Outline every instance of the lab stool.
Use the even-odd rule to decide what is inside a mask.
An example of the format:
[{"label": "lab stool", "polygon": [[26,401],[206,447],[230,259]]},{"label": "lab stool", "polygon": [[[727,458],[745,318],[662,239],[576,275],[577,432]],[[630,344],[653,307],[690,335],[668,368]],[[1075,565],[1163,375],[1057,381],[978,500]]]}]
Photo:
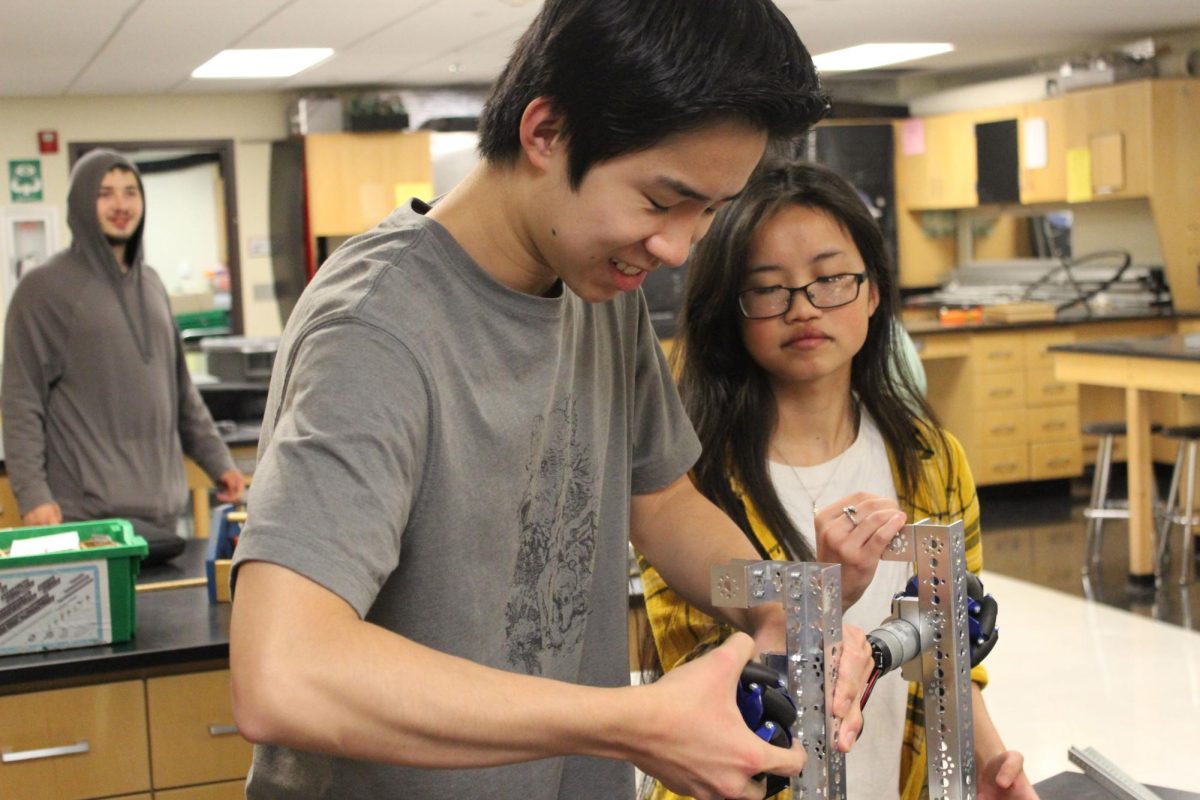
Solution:
[{"label": "lab stool", "polygon": [[[1091,567],[1099,564],[1104,522],[1109,519],[1129,519],[1128,502],[1110,499],[1109,492],[1113,450],[1116,438],[1127,434],[1126,424],[1122,422],[1095,422],[1082,425],[1082,432],[1086,435],[1100,436],[1100,440],[1094,472],[1090,501],[1083,514],[1087,524],[1087,534],[1083,570],[1086,575]],[[1162,425],[1151,425],[1151,433],[1160,432]],[[1157,508],[1157,491],[1155,487],[1152,501]]]},{"label": "lab stool", "polygon": [[[1164,574],[1169,557],[1169,536],[1172,526],[1182,526],[1180,584],[1185,586],[1194,578],[1193,527],[1200,527],[1200,518],[1196,517],[1195,491],[1197,448],[1200,443],[1200,425],[1186,425],[1162,428],[1161,436],[1180,440],[1170,482],[1165,508],[1157,526],[1156,535],[1156,574]],[[1184,486],[1182,507],[1178,502],[1181,480]]]}]

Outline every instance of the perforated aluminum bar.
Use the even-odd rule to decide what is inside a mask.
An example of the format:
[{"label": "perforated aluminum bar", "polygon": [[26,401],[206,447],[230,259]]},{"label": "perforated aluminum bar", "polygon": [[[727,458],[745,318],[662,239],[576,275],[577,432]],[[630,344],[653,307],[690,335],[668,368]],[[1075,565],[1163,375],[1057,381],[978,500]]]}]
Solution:
[{"label": "perforated aluminum bar", "polygon": [[737,561],[712,569],[712,600],[716,607],[748,608],[768,602],[781,602],[786,615],[786,670],[788,689],[797,705],[798,717],[793,735],[799,737],[808,757],[803,773],[791,780],[793,798],[806,800],[846,800],[845,755],[830,745],[836,734],[835,721],[831,714],[833,689],[836,683],[838,661],[842,644],[841,599],[841,566],[801,562],[760,561],[756,562]]},{"label": "perforated aluminum bar", "polygon": [[925,521],[904,527],[882,556],[883,560],[914,562],[918,583],[917,616],[923,650],[920,658],[909,662],[901,669],[905,680],[922,682],[924,698],[929,800],[972,800],[976,797],[974,748],[967,610],[967,572],[962,520],[946,525],[936,525]]}]

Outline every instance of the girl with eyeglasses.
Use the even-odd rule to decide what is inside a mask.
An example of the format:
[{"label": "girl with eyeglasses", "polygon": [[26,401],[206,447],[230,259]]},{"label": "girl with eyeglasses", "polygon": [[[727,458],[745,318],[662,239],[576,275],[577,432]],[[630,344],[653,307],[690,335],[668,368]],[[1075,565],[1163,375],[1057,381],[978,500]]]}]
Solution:
[{"label": "girl with eyeglasses", "polygon": [[[881,231],[854,188],[832,171],[809,163],[781,161],[762,167],[737,199],[717,214],[711,229],[692,254],[674,359],[682,396],[704,448],[692,478],[706,496],[737,521],[763,558],[841,563],[844,621],[869,631],[890,615],[892,597],[903,590],[912,568],[907,563],[879,561],[884,548],[907,521],[964,522],[968,567],[977,573],[982,567],[979,510],[974,483],[960,443],[941,427],[911,377],[898,337],[904,335],[896,321],[898,292]],[[849,798],[914,800],[922,795],[926,772],[923,712],[919,685],[907,686],[896,670],[879,679],[866,710],[863,737],[846,759]],[[713,647],[732,631],[680,599],[644,559],[640,559],[647,610],[660,662],[668,670]],[[1022,755],[1004,748],[979,694],[987,675],[981,666],[972,671],[979,798],[1037,798],[1023,771]],[[654,798],[674,797],[661,786],[654,786]]]}]

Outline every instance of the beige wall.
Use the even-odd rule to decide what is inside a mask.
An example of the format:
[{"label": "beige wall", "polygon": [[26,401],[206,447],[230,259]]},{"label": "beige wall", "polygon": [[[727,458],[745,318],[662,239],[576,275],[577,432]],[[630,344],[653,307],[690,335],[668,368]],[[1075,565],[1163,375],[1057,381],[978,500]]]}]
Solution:
[{"label": "beige wall", "polygon": [[[275,301],[255,301],[254,287],[273,284],[270,257],[250,257],[246,242],[268,237],[268,185],[270,161],[270,142],[287,137],[287,95],[277,93],[212,94],[192,94],[153,96],[101,96],[33,98],[0,98],[0,166],[7,182],[8,159],[41,158],[44,203],[58,207],[60,248],[69,242],[65,202],[68,183],[67,145],[73,141],[96,141],[233,139],[240,235],[241,283],[246,335],[277,335],[281,329]],[[59,132],[59,154],[42,156],[37,153],[37,131],[47,129]],[[0,193],[0,206],[10,204],[9,192]]]}]

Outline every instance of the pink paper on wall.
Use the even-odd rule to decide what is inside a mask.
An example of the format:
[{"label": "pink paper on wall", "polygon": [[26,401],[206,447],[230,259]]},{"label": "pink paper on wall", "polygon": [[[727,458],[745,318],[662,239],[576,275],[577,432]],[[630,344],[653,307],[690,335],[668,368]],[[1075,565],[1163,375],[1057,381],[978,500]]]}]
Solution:
[{"label": "pink paper on wall", "polygon": [[901,147],[903,155],[908,156],[920,155],[925,153],[925,137],[924,120],[917,118],[904,120],[900,125],[901,139]]}]

